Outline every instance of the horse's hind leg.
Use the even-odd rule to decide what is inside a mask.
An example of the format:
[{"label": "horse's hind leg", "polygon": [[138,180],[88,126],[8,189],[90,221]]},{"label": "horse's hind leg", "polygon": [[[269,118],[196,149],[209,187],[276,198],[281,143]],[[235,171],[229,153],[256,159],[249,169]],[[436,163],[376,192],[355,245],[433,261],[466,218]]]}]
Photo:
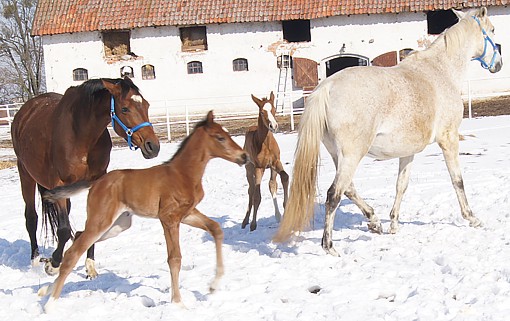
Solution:
[{"label": "horse's hind leg", "polygon": [[24,212],[26,223],[26,228],[29,235],[31,246],[31,255],[32,265],[35,266],[39,264],[39,252],[36,235],[38,222],[38,216],[35,207],[35,192],[36,184],[35,180],[31,177],[25,169],[23,165],[18,161],[18,170],[20,179],[22,194],[25,204],[25,212]]},{"label": "horse's hind leg", "polygon": [[358,194],[355,188],[352,182],[347,189],[344,194],[355,204],[359,207],[365,216],[369,219],[368,227],[370,231],[381,234],[382,232],[382,227],[381,223],[379,219],[375,214],[373,208],[366,203]]},{"label": "horse's hind leg", "polygon": [[335,178],[327,193],[326,208],[326,215],[324,231],[322,242],[323,249],[329,254],[335,256],[339,256],[338,252],[334,249],[332,241],[332,233],[336,211],[342,195],[347,191],[352,180],[356,167],[359,162],[359,159],[350,159],[343,157],[340,164],[338,164]]},{"label": "horse's hind leg", "polygon": [[275,210],[275,218],[277,222],[280,222],[281,218],[281,214],[278,207],[277,196],[277,183],[276,179],[277,173],[272,167],[270,170],[269,188],[272,198]]},{"label": "horse's hind leg", "polygon": [[[87,251],[87,257],[85,263],[86,270],[87,274],[86,278],[88,279],[92,279],[96,278],[98,274],[95,268],[95,262],[94,253],[95,245],[93,244]],[[75,240],[84,232],[80,231],[79,231],[75,233]]]},{"label": "horse's hind leg", "polygon": [[216,275],[213,281],[210,286],[211,293],[213,292],[218,288],[219,280],[223,276],[224,272],[224,268],[222,254],[222,247],[224,235],[222,230],[219,224],[215,221],[209,218],[200,212],[195,208],[182,222],[182,223],[198,228],[202,229],[206,231],[213,236],[215,242],[216,250],[216,259],[217,263],[216,268]]},{"label": "horse's hind leg", "polygon": [[396,194],[393,206],[390,213],[391,224],[390,225],[389,233],[394,234],[398,231],[398,222],[401,202],[404,194],[407,189],[409,181],[410,171],[411,165],[415,155],[412,155],[407,157],[403,157],[399,159],[399,171],[397,179],[396,188]]},{"label": "horse's hind leg", "polygon": [[459,144],[458,139],[458,134],[453,137],[448,137],[444,140],[438,141],[438,143],[443,152],[445,160],[451,179],[454,188],[457,196],[463,218],[469,221],[471,227],[479,227],[483,225],[479,219],[473,215],[472,211],[468,203],[464,188],[463,180],[458,157]]}]

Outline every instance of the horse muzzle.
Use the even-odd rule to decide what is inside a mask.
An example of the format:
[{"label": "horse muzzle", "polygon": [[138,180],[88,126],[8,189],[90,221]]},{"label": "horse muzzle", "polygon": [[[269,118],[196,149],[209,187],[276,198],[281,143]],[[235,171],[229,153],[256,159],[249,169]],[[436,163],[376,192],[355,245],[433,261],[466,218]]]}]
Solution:
[{"label": "horse muzzle", "polygon": [[154,158],[158,156],[160,150],[160,146],[159,141],[156,141],[148,140],[144,142],[142,146],[140,146],[140,149],[144,158],[146,159],[150,159]]}]

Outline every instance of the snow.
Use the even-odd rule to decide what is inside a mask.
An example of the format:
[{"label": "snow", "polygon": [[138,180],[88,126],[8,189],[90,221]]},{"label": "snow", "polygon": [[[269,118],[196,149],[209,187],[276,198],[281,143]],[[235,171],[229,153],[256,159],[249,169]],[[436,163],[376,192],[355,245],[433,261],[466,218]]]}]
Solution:
[{"label": "snow", "polygon": [[[333,240],[340,257],[327,256],[320,246],[324,223],[324,200],[334,175],[334,167],[326,150],[322,149],[316,212],[313,227],[288,244],[273,244],[271,238],[278,226],[274,218],[274,209],[267,186],[268,172],[264,178],[257,231],[240,228],[247,206],[247,183],[243,168],[219,159],[210,162],[203,179],[206,196],[198,206],[201,211],[220,223],[225,233],[223,250],[226,272],[217,291],[210,295],[209,286],[215,271],[215,252],[212,237],[200,230],[182,225],[181,230],[182,268],[180,276],[180,287],[186,309],[170,303],[170,277],[166,260],[166,248],[160,222],[136,217],[131,229],[96,246],[97,279],[85,280],[84,256],[67,279],[60,299],[54,302],[51,313],[44,313],[43,306],[49,299],[38,297],[37,291],[55,280],[43,272],[43,268],[30,266],[30,246],[25,226],[24,207],[16,168],[1,170],[0,220],[0,315],[2,320],[182,320],[351,320],[507,320],[510,313],[510,116],[464,119],[461,134],[472,135],[460,143],[460,158],[467,196],[473,211],[485,223],[483,228],[470,228],[463,218],[439,148],[435,143],[415,157],[409,187],[402,203],[399,232],[395,235],[370,233],[359,209],[347,200],[343,200],[336,216]],[[389,214],[394,198],[398,160],[376,161],[367,158],[362,161],[355,176],[357,190],[375,210],[386,232],[389,227]],[[126,148],[114,149],[110,169],[148,167],[169,159],[179,146],[175,143],[163,143],[160,154],[156,159],[148,160]],[[276,134],[287,173],[292,174],[293,157],[297,134]],[[72,199],[71,223],[78,230],[84,225],[86,192]],[[43,255],[50,256],[55,244],[40,244]],[[278,194],[281,209],[283,194],[280,186]],[[234,138],[242,146],[243,136]],[[3,149],[2,155],[13,152]]]}]

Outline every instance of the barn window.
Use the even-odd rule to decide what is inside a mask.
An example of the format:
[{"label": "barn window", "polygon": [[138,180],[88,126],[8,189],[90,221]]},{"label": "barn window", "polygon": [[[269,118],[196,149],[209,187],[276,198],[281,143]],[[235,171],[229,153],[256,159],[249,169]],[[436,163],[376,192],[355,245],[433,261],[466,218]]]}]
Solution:
[{"label": "barn window", "polygon": [[120,69],[120,74],[121,78],[126,76],[130,78],[134,78],[134,71],[132,67],[130,66],[122,66]]},{"label": "barn window", "polygon": [[207,46],[206,27],[204,26],[197,26],[195,27],[188,27],[180,28],[180,36],[182,44],[182,51],[190,51],[207,50]]},{"label": "barn window", "polygon": [[187,68],[188,74],[199,74],[203,73],[202,63],[198,61],[192,61],[187,64]]},{"label": "barn window", "polygon": [[248,71],[248,63],[247,59],[243,58],[238,58],[234,60],[233,61],[233,71]]},{"label": "barn window", "polygon": [[84,81],[88,80],[88,73],[87,69],[81,68],[77,68],[73,70],[73,81]]},{"label": "barn window", "polygon": [[151,80],[156,78],[155,74],[155,70],[153,65],[147,64],[141,67],[142,75],[142,79],[147,80]]},{"label": "barn window", "polygon": [[104,46],[105,54],[106,57],[120,57],[126,55],[130,52],[130,31],[116,31],[114,32],[103,32],[102,34]]},{"label": "barn window", "polygon": [[310,24],[310,20],[290,20],[288,21],[282,21],[283,34],[283,38],[289,42],[311,42]]},{"label": "barn window", "polygon": [[441,33],[448,28],[452,26],[458,22],[458,18],[452,10],[441,10],[437,11],[431,11],[427,12],[427,20],[428,34],[437,35]]}]

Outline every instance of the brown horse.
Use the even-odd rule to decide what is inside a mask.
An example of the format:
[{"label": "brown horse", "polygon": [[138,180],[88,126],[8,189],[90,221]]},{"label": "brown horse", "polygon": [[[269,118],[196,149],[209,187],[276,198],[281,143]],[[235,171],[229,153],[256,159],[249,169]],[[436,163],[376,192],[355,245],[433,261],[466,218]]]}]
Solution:
[{"label": "brown horse", "polygon": [[[35,204],[35,192],[36,184],[41,194],[46,190],[84,180],[93,181],[105,174],[109,163],[112,144],[107,127],[110,122],[114,123],[114,128],[118,135],[126,139],[131,150],[138,146],[145,158],[157,157],[159,150],[159,142],[148,120],[148,103],[141,95],[138,89],[128,77],[121,79],[96,79],[85,82],[79,86],[67,89],[64,95],[53,93],[43,94],[29,100],[23,105],[14,117],[11,131],[14,150],[17,157],[17,162],[25,208],[26,227],[31,241],[31,257],[33,266],[39,263],[39,252],[36,235],[38,220]],[[43,203],[44,221],[51,227],[51,231],[58,241],[57,247],[46,264],[47,274],[55,274],[61,262],[64,245],[72,235],[68,215],[70,208],[70,202],[68,198],[53,204]],[[93,247],[88,254],[89,260],[93,260]]]},{"label": "brown horse", "polygon": [[272,91],[269,99],[265,98],[260,99],[252,95],[252,99],[257,105],[259,109],[258,121],[258,125],[250,127],[245,136],[244,150],[249,154],[250,161],[246,166],[246,175],[249,185],[248,193],[249,195],[249,205],[244,219],[242,225],[243,230],[249,222],[252,206],[253,208],[253,217],[249,230],[254,231],[257,226],[257,213],[261,200],[260,184],[265,170],[270,167],[271,175],[269,182],[269,189],[272,196],[275,210],[275,218],[279,223],[281,216],[276,198],[277,184],[276,177],[279,173],[284,191],[284,197],[283,208],[286,204],[288,195],[288,190],[289,176],[284,170],[280,158],[280,149],[273,135],[278,127],[275,117],[276,109],[274,105],[274,95]]},{"label": "brown horse", "polygon": [[162,224],[166,241],[172,288],[172,302],[181,303],[181,297],[179,289],[179,273],[181,265],[181,255],[179,243],[179,225],[182,223],[205,230],[214,237],[216,248],[216,275],[210,287],[211,291],[215,290],[224,271],[221,248],[223,240],[223,233],[219,224],[206,216],[196,209],[197,204],[203,199],[204,193],[201,181],[208,161],[217,157],[242,165],[247,162],[247,154],[232,139],[223,127],[214,122],[212,110],[207,116],[182,143],[180,147],[171,160],[160,165],[145,169],[131,170],[118,170],[110,172],[94,182],[80,182],[44,193],[43,197],[49,201],[66,198],[83,189],[90,188],[87,203],[87,221],[83,232],[65,253],[58,277],[51,287],[42,287],[38,294],[45,295],[51,291],[51,296],[44,308],[47,309],[52,302],[59,297],[66,278],[71,272],[80,256],[95,242],[110,238],[130,227],[133,214],[144,217],[158,218]]}]

